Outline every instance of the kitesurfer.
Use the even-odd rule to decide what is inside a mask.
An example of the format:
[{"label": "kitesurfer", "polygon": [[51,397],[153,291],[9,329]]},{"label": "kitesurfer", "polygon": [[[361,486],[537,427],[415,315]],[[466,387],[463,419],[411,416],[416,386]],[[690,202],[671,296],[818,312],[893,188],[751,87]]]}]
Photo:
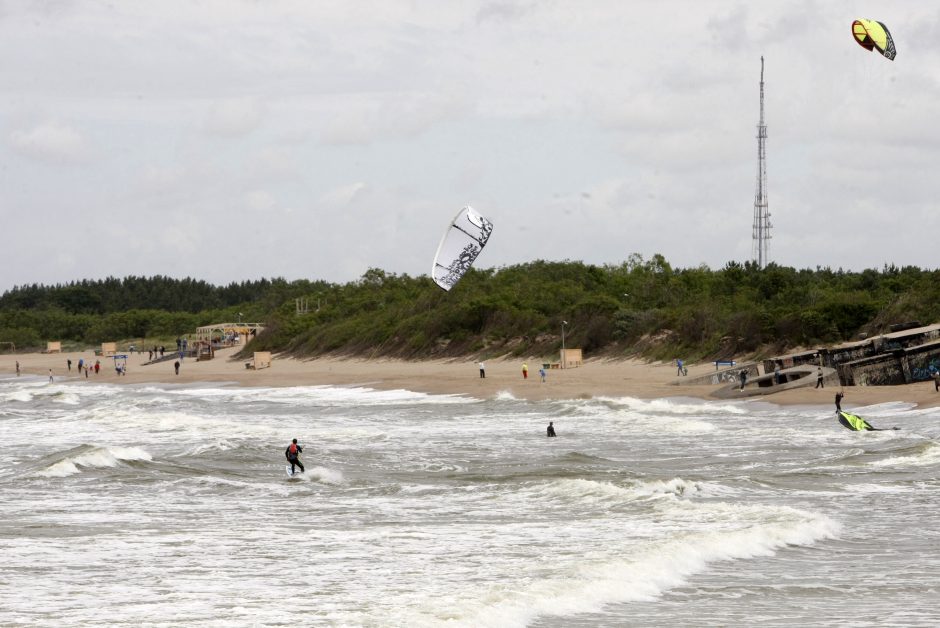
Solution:
[{"label": "kitesurfer", "polygon": [[844,392],[840,391],[836,393],[835,398],[835,404],[837,412],[842,410],[841,409],[841,401],[844,396]]},{"label": "kitesurfer", "polygon": [[286,450],[285,455],[291,466],[291,473],[294,474],[295,465],[299,467],[302,474],[305,470],[303,465],[300,461],[298,456],[302,451],[302,447],[296,443],[298,439],[294,438]]},{"label": "kitesurfer", "polygon": [[556,437],[555,429],[554,429],[552,420],[550,422],[547,428],[547,437]]}]

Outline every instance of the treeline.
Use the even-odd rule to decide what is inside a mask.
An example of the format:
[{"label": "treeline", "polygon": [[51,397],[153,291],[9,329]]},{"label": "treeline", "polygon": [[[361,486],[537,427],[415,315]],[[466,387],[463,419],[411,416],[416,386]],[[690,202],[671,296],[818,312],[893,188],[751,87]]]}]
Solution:
[{"label": "treeline", "polygon": [[[643,355],[649,357],[698,359],[784,351],[794,347],[837,342],[888,330],[889,325],[917,320],[927,323],[940,320],[940,272],[892,266],[858,272],[822,268],[801,270],[773,265],[759,270],[754,264],[730,262],[718,271],[703,267],[674,270],[661,255],[648,260],[634,254],[624,264],[599,266],[573,262],[535,262],[496,269],[471,270],[450,293],[440,290],[427,276],[413,277],[372,269],[356,281],[343,284],[275,279],[216,287],[193,279],[175,280],[163,277],[112,279],[50,287],[20,287],[0,296],[0,341],[13,341],[20,347],[51,339],[93,342],[191,333],[198,325],[237,319],[264,322],[268,327],[249,347],[255,350],[287,351],[302,357],[331,353],[412,358],[513,355],[557,356],[564,326],[566,346],[582,348],[587,356]],[[296,314],[296,297],[305,297],[310,311]]]},{"label": "treeline", "polygon": [[[196,327],[207,324],[240,320],[254,322],[261,321],[284,302],[327,285],[323,282],[297,281],[291,283],[281,278],[239,282],[218,287],[192,278],[176,279],[162,276],[146,277],[131,276],[121,279],[111,277],[95,281],[87,280],[52,286],[38,285],[19,286],[0,295],[0,342],[13,343],[20,350],[43,348],[49,339],[93,346],[105,341],[172,338],[193,333]],[[8,345],[0,344],[0,350],[8,350]]]},{"label": "treeline", "polygon": [[326,283],[303,281],[290,283],[282,279],[233,282],[225,286],[215,286],[203,281],[190,278],[176,279],[159,275],[151,277],[130,276],[120,279],[112,277],[102,280],[86,280],[50,286],[36,284],[16,287],[0,296],[0,311],[36,309],[42,310],[55,309],[71,314],[105,314],[130,310],[157,310],[195,313],[250,303],[258,303],[268,310],[275,308],[291,294],[311,291]]},{"label": "treeline", "polygon": [[266,332],[256,341],[258,349],[286,350],[302,356],[336,352],[360,355],[423,357],[510,355],[558,355],[564,325],[567,347],[581,347],[587,355],[621,356],[637,354],[666,359],[681,356],[692,359],[781,351],[794,347],[852,339],[863,333],[885,332],[891,324],[917,320],[926,322],[940,320],[940,272],[910,267],[854,272],[824,268],[797,270],[772,264],[763,270],[750,263],[731,262],[718,271],[707,268],[673,269],[660,254],[647,261],[635,254],[621,265],[597,266],[574,262],[537,262],[489,270],[471,270],[449,294],[442,291],[426,277],[398,276],[373,268],[356,283],[329,287],[319,311],[297,317],[290,303],[270,315]]}]

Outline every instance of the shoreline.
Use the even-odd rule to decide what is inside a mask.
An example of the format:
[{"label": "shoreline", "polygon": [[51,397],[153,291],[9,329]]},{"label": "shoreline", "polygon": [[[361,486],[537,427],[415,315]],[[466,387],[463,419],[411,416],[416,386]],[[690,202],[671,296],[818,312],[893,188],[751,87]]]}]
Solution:
[{"label": "shoreline", "polygon": [[[541,383],[539,375],[540,363],[529,361],[528,379],[522,377],[522,359],[485,361],[485,378],[480,378],[477,360],[406,361],[386,359],[369,360],[358,358],[319,358],[308,360],[274,357],[271,367],[256,371],[245,368],[243,360],[232,360],[236,347],[218,351],[214,359],[200,362],[190,358],[182,361],[179,375],[174,374],[173,360],[146,366],[147,354],[128,354],[126,376],[117,375],[112,358],[95,357],[93,352],[0,354],[0,375],[15,377],[15,363],[19,361],[23,375],[47,377],[51,368],[55,381],[67,380],[79,384],[87,378],[76,373],[78,359],[102,361],[99,375],[90,372],[87,381],[114,384],[137,384],[154,383],[177,384],[222,383],[253,387],[277,387],[325,385],[348,386],[354,385],[384,390],[400,389],[431,394],[465,395],[488,400],[507,393],[518,399],[533,401],[549,399],[580,399],[598,397],[631,397],[646,399],[687,397],[715,401],[709,394],[722,386],[708,385],[675,385],[676,367],[672,364],[634,360],[588,360],[579,368],[546,370],[546,381]],[[844,387],[843,407],[848,408],[891,402],[911,403],[920,408],[940,407],[940,393],[935,391],[933,382],[928,381],[900,386]],[[833,406],[835,387],[817,389],[807,387],[745,398],[780,405]],[[713,363],[686,364],[689,378],[715,371]],[[66,368],[69,357],[73,363],[71,374]]]}]

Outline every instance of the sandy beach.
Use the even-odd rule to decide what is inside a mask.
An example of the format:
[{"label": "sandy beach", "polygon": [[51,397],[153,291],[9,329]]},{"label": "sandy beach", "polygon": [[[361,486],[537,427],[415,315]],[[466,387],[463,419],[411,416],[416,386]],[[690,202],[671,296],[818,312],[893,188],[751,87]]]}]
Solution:
[{"label": "sandy beach", "polygon": [[[645,399],[669,397],[691,397],[707,399],[718,386],[676,386],[676,368],[673,364],[649,363],[637,360],[588,360],[580,368],[548,370],[544,384],[539,377],[540,362],[529,360],[529,379],[522,378],[522,359],[485,361],[486,378],[480,378],[477,361],[416,361],[321,358],[310,360],[275,357],[272,366],[258,371],[246,369],[244,361],[234,359],[235,348],[217,351],[215,359],[199,362],[188,358],[183,361],[179,375],[174,374],[173,360],[146,366],[147,354],[131,354],[128,358],[126,376],[117,375],[112,358],[96,358],[92,351],[81,352],[8,354],[0,356],[0,374],[13,375],[18,360],[22,375],[48,377],[50,368],[57,381],[68,378],[79,384],[86,379],[77,372],[78,359],[102,361],[100,374],[89,373],[89,380],[116,384],[226,382],[236,385],[268,387],[318,385],[362,386],[385,390],[400,389],[437,394],[456,394],[488,399],[507,393],[517,398],[532,400],[630,396]],[[940,397],[931,381],[911,385],[876,387],[850,387],[845,390],[844,407],[862,406],[891,401],[909,402],[925,408],[940,405]],[[831,405],[835,389],[807,387],[749,399],[784,405]],[[708,364],[686,364],[689,378],[714,371],[714,365]],[[71,373],[66,369],[69,357],[74,364]]]}]

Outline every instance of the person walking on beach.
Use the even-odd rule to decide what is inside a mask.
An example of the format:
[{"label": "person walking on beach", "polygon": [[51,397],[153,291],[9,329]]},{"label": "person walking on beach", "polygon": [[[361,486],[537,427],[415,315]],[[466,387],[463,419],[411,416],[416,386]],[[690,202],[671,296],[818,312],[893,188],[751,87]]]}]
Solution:
[{"label": "person walking on beach", "polygon": [[16,372],[16,376],[20,376],[20,365],[18,361],[17,360],[15,364]]},{"label": "person walking on beach", "polygon": [[179,373],[180,365],[180,361],[176,360],[174,364],[175,372],[176,375],[180,374]]},{"label": "person walking on beach", "polygon": [[682,376],[683,374],[683,363],[681,359],[677,359],[676,361],[677,367],[677,376]]},{"label": "person walking on beach", "polygon": [[746,383],[747,375],[747,371],[748,370],[742,369],[740,373],[740,390],[744,390],[744,389]]},{"label": "person walking on beach", "polygon": [[524,379],[527,379],[528,373],[528,368],[527,363],[523,363],[522,368],[522,374]]},{"label": "person walking on beach", "polygon": [[84,374],[86,379],[88,378],[89,374],[89,368],[87,364],[84,367]]},{"label": "person walking on beach", "polygon": [[815,388],[824,387],[824,378],[822,368],[818,366],[817,371],[817,379]]},{"label": "person walking on beach", "polygon": [[542,383],[546,383],[546,372],[544,368],[540,368],[539,371],[540,379]]},{"label": "person walking on beach", "polygon": [[299,466],[301,474],[305,472],[304,466],[299,459],[299,453],[302,453],[302,447],[296,443],[298,439],[294,438],[286,450],[285,455],[291,466],[291,474],[293,474],[295,466]]},{"label": "person walking on beach", "polygon": [[841,411],[841,401],[844,397],[844,393],[840,390],[835,396],[835,402],[836,410],[837,412]]},{"label": "person walking on beach", "polygon": [[547,428],[547,437],[556,437],[555,429],[554,429],[552,420],[550,422]]},{"label": "person walking on beach", "polygon": [[69,357],[67,360],[67,368],[68,372],[71,372],[72,365],[72,361]]},{"label": "person walking on beach", "polygon": [[84,362],[83,358],[80,358],[77,364],[77,368],[79,373],[81,373],[83,369],[84,363]]},{"label": "person walking on beach", "polygon": [[933,378],[935,385],[935,391],[940,391],[940,370],[935,370],[933,374]]},{"label": "person walking on beach", "polygon": [[52,368],[51,370],[51,367],[49,370],[49,381],[50,383],[54,381]]},{"label": "person walking on beach", "polygon": [[482,361],[480,362],[479,363],[479,377],[481,378],[485,378],[485,365],[483,361]]},{"label": "person walking on beach", "polygon": [[100,369],[100,361],[98,360],[96,360],[94,367],[94,371],[96,375],[99,373]]}]

